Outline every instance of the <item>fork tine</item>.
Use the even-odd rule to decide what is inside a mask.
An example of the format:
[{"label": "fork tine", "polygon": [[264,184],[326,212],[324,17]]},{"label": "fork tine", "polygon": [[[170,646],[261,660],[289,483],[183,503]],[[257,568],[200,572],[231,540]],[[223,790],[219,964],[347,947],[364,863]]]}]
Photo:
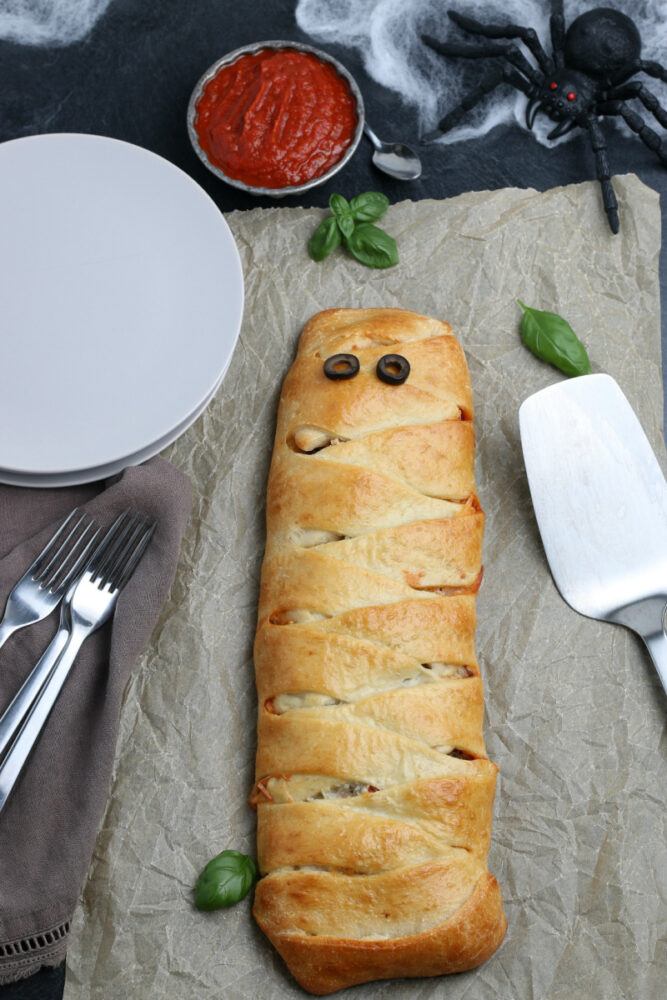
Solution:
[{"label": "fork tine", "polygon": [[112,590],[121,590],[131,575],[144,552],[155,530],[155,523],[150,521],[143,517],[108,571],[107,578]]},{"label": "fork tine", "polygon": [[91,575],[95,575],[100,564],[104,558],[105,553],[122,527],[129,514],[129,510],[124,510],[106,530],[104,534],[98,542],[89,559],[86,569]]},{"label": "fork tine", "polygon": [[[100,536],[101,528],[96,528],[76,560],[70,568],[63,579],[58,583],[58,591],[65,593],[70,584],[84,568],[97,538]],[[94,527],[94,521],[87,526],[79,541],[81,543],[88,531]]]},{"label": "fork tine", "polygon": [[124,544],[127,538],[133,531],[140,515],[132,514],[128,508],[117,520],[116,525],[118,526],[115,532],[110,531],[108,542],[100,552],[93,571],[93,579],[99,582],[100,586],[105,586],[108,566],[115,560],[117,552]]},{"label": "fork tine", "polygon": [[[32,578],[38,583],[49,572],[54,562],[67,547],[71,539],[84,519],[86,515],[82,514],[77,522],[54,553],[54,549],[62,535],[66,530],[78,512],[79,508],[74,508],[32,563],[30,570]],[[49,560],[45,567],[43,565],[45,559]]]},{"label": "fork tine", "polygon": [[0,609],[0,648],[16,630],[45,619],[59,603],[66,589],[89,557],[96,533],[91,534],[95,526],[94,522],[87,513],[75,508],[63,521],[42,550],[9,592],[3,609]]},{"label": "fork tine", "polygon": [[157,524],[153,521],[147,528],[141,538],[136,545],[120,575],[116,584],[117,589],[120,590],[124,587],[132,574],[148,545],[154,533]]},{"label": "fork tine", "polygon": [[106,586],[116,575],[117,566],[121,565],[133,547],[137,539],[148,522],[143,516],[135,515],[132,522],[128,527],[128,531],[123,540],[123,544],[118,546],[114,552],[110,554],[105,564],[102,585]]},{"label": "fork tine", "polygon": [[[98,534],[99,529],[95,530],[95,521],[91,519],[82,532],[69,547],[63,558],[55,561],[72,537],[74,530],[69,535],[40,577],[40,587],[53,593],[62,593],[75,572],[81,565],[91,547],[91,543]],[[76,523],[77,530],[83,522],[85,515]],[[47,571],[55,563],[49,576]],[[93,531],[92,539],[88,538]]]}]

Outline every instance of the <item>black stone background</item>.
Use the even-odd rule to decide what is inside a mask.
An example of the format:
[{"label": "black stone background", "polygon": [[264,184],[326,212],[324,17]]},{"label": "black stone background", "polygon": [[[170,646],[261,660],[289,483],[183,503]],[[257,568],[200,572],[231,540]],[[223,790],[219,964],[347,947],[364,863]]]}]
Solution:
[{"label": "black stone background", "polygon": [[[259,40],[284,39],[320,44],[299,31],[294,18],[295,0],[253,0],[249,3],[226,0],[115,0],[86,39],[67,47],[35,48],[0,41],[0,141],[46,132],[76,132],[100,134],[138,144],[172,161],[202,186],[223,212],[273,206],[325,206],[333,190],[349,197],[368,189],[382,190],[393,203],[408,198],[447,198],[468,190],[483,190],[511,186],[546,189],[595,177],[593,157],[584,134],[550,150],[537,143],[530,133],[516,125],[499,127],[484,137],[445,147],[433,146],[421,148],[424,171],[418,182],[405,183],[391,180],[372,166],[370,143],[364,138],[350,163],[332,181],[299,197],[257,198],[222,183],[204,167],[191,148],[184,121],[191,91],[206,68],[228,51]],[[326,49],[346,65],[358,81],[365,100],[367,120],[382,138],[417,144],[419,139],[413,109],[368,77],[356,52],[329,44]],[[602,123],[608,137],[610,161],[614,174],[633,172],[661,195],[663,231],[667,231],[667,169],[636,137],[623,135],[607,121]],[[63,995],[64,971],[45,970],[22,983],[0,989],[1,1000],[56,1000]],[[663,299],[667,282],[667,263],[663,254],[659,269]],[[663,309],[662,340],[665,351],[667,328]],[[618,0],[616,6],[630,12],[628,5]]]}]

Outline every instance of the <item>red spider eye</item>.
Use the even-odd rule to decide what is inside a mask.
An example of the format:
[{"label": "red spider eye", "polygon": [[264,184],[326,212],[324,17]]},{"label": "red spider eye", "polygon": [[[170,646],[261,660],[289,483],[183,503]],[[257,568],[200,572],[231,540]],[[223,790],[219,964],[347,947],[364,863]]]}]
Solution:
[{"label": "red spider eye", "polygon": [[555,90],[557,87],[557,83],[555,82],[551,82],[550,85],[549,84],[551,90]]},{"label": "red spider eye", "polygon": [[574,101],[576,98],[576,94],[573,92],[569,92],[567,95],[567,99],[570,101]]}]

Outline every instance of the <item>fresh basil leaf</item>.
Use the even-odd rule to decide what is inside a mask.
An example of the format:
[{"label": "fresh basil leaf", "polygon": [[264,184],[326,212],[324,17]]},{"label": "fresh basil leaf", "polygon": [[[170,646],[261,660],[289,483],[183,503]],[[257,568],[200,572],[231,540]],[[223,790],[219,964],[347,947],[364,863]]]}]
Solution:
[{"label": "fresh basil leaf", "polygon": [[330,196],[329,202],[329,206],[336,219],[339,229],[344,237],[349,237],[354,229],[354,217],[352,213],[350,205],[345,197],[335,193]]},{"label": "fresh basil leaf", "polygon": [[381,229],[369,223],[359,223],[345,243],[352,254],[358,261],[367,266],[377,268],[385,268],[396,265],[398,261],[398,253],[396,244],[394,239]]},{"label": "fresh basil leaf", "polygon": [[208,911],[234,905],[247,895],[257,877],[257,870],[254,862],[250,857],[233,850],[225,850],[209,861],[197,880],[194,889],[194,904],[199,909]]},{"label": "fresh basil leaf", "polygon": [[567,321],[557,314],[527,307],[521,300],[517,300],[524,311],[521,323],[521,336],[524,344],[539,358],[553,365],[566,374],[572,376],[591,374],[591,364],[585,347],[579,340]]},{"label": "fresh basil leaf", "polygon": [[335,216],[328,216],[318,227],[311,238],[309,245],[309,252],[312,259],[316,261],[320,261],[327,257],[330,253],[340,245],[341,241],[341,233]]},{"label": "fresh basil leaf", "polygon": [[337,218],[337,225],[344,238],[349,238],[352,234],[355,227],[355,222],[351,214]]},{"label": "fresh basil leaf", "polygon": [[345,197],[334,192],[330,197],[329,202],[330,211],[337,217],[346,214],[350,212],[350,205]]},{"label": "fresh basil leaf", "polygon": [[386,212],[389,205],[389,199],[382,193],[373,191],[369,191],[361,194],[352,199],[350,203],[350,207],[354,219],[358,222],[372,222],[381,218]]}]

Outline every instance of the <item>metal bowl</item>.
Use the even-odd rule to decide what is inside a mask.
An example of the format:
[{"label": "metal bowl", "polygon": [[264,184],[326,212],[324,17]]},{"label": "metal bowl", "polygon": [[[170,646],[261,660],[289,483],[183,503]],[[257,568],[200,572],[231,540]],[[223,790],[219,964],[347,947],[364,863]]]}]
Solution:
[{"label": "metal bowl", "polygon": [[[272,40],[250,44],[239,48],[222,57],[208,68],[195,86],[189,102],[187,114],[187,125],[189,137],[196,154],[210,171],[226,183],[252,194],[279,198],[289,195],[300,194],[329,180],[347,163],[354,153],[362,136],[365,115],[363,99],[357,83],[346,68],[330,55],[314,47],[293,41]],[[199,143],[199,138],[194,126],[197,113],[196,106],[208,82],[215,77],[222,67],[230,65],[243,55],[255,53],[264,49],[291,49],[311,53],[321,60],[332,65],[341,77],[347,81],[356,103],[357,115],[357,125],[352,141],[340,159],[325,173],[299,185],[271,188],[250,185],[229,176],[211,162]]]}]

